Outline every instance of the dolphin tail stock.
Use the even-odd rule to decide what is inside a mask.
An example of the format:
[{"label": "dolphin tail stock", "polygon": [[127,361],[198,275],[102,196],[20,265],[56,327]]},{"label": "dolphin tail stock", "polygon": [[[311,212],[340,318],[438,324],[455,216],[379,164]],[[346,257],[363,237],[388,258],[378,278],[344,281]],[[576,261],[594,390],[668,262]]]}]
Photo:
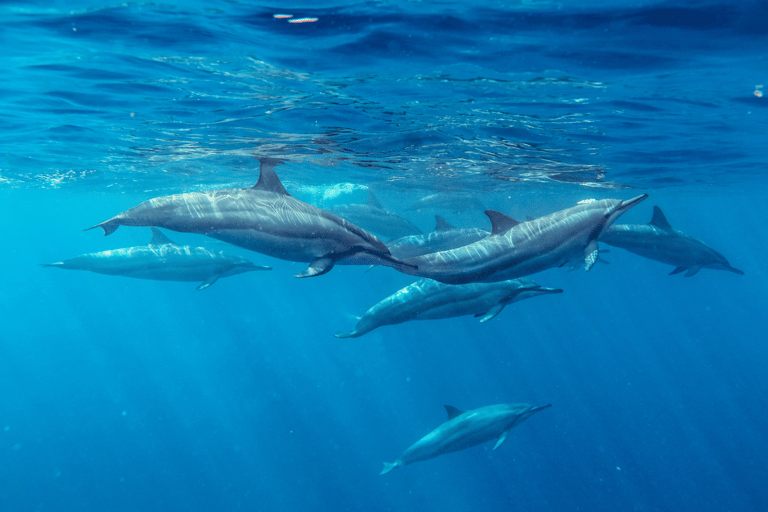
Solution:
[{"label": "dolphin tail stock", "polygon": [[380,473],[380,475],[387,473],[393,469],[399,467],[399,465],[397,462],[391,463],[384,462],[384,467]]}]

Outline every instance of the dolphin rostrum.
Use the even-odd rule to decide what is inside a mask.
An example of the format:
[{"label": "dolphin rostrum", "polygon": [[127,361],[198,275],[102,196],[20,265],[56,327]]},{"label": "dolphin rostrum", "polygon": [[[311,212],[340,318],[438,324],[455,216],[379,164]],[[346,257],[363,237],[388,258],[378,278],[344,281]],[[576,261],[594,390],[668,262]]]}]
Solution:
[{"label": "dolphin rostrum", "polygon": [[406,236],[397,239],[386,244],[393,256],[399,259],[405,259],[457,248],[473,243],[488,236],[490,232],[477,228],[456,228],[436,214],[435,218],[436,224],[434,231],[426,234]]},{"label": "dolphin rostrum", "polygon": [[389,238],[396,238],[411,235],[421,234],[422,232],[419,228],[403,217],[383,208],[373,192],[369,190],[368,198],[366,204],[344,204],[335,206],[330,210],[338,216],[375,234]]},{"label": "dolphin rostrum", "polygon": [[428,278],[448,284],[465,284],[471,282],[492,282],[521,277],[555,267],[561,267],[569,263],[574,266],[584,261],[586,270],[590,270],[599,256],[597,240],[602,232],[615,222],[617,218],[649,196],[644,194],[628,200],[611,199],[584,201],[576,206],[525,222],[520,222],[492,209],[484,211],[492,223],[492,234],[476,242],[459,248],[406,259],[405,262],[418,267],[415,271],[411,268],[400,268],[401,272]]},{"label": "dolphin rostrum", "polygon": [[724,256],[702,242],[672,227],[659,207],[654,205],[652,220],[646,225],[619,224],[612,226],[601,235],[599,240],[607,244],[624,249],[644,257],[672,265],[676,267],[669,275],[687,271],[685,277],[693,276],[702,268],[726,270],[742,275],[745,273],[731,266]]},{"label": "dolphin rostrum", "polygon": [[549,408],[552,404],[536,407],[527,404],[498,404],[467,411],[463,411],[445,404],[448,420],[411,446],[393,463],[384,463],[384,468],[380,474],[384,474],[395,468],[405,466],[415,462],[426,460],[445,454],[461,450],[495,439],[494,450],[503,444],[510,430],[541,410]]},{"label": "dolphin rostrum", "polygon": [[199,233],[257,252],[288,261],[309,262],[309,267],[295,277],[311,277],[329,272],[338,260],[346,259],[346,263],[367,265],[376,264],[398,268],[407,267],[414,271],[414,266],[393,258],[383,242],[375,236],[329,212],[293,198],[286,190],[275,173],[274,167],[283,161],[261,157],[260,177],[257,184],[250,188],[217,190],[185,193],[151,199],[91,228],[101,227],[107,236],[121,226],[155,226],[181,232]]},{"label": "dolphin rostrum", "polygon": [[561,289],[545,288],[528,279],[519,279],[490,283],[472,283],[461,285],[449,285],[428,279],[422,279],[402,289],[371,307],[363,316],[352,331],[334,334],[338,338],[359,337],[381,326],[397,324],[413,320],[427,320],[448,318],[466,315],[474,315],[480,318],[480,322],[485,322],[495,317],[509,304],[540,295],[562,293]]},{"label": "dolphin rostrum", "polygon": [[81,255],[64,261],[40,266],[91,271],[97,273],[153,280],[174,281],[203,281],[197,290],[205,289],[215,283],[218,279],[252,271],[272,270],[270,267],[255,265],[245,258],[222,251],[214,251],[203,247],[181,246],[175,244],[157,229],[153,227],[150,245],[125,248]]},{"label": "dolphin rostrum", "polygon": [[451,194],[445,194],[437,193],[425,197],[417,201],[408,209],[411,210],[420,210],[430,208],[436,209],[436,208],[449,210],[454,212],[458,212],[472,210],[482,210],[486,208],[482,202],[478,198],[473,195],[463,193]]}]

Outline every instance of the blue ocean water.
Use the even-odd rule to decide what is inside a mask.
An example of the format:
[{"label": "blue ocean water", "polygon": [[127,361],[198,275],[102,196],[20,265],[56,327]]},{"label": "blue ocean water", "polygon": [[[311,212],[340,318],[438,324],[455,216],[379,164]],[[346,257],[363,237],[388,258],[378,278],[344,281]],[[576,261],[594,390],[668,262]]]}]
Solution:
[{"label": "blue ocean water", "polygon": [[[371,2],[318,1],[293,5],[227,2],[6,2],[0,5],[0,219],[4,276],[0,321],[0,511],[266,510],[407,510],[766,511],[768,352],[766,345],[766,153],[768,6],[758,1],[425,2]],[[490,207],[518,218],[547,214],[591,198],[630,198],[646,191],[651,197],[622,217],[621,222],[648,223],[653,204],[662,207],[672,225],[714,247],[746,275],[704,269],[694,277],[668,276],[671,267],[615,248],[590,272],[553,269],[531,277],[565,293],[513,304],[488,324],[469,317],[384,327],[356,340],[333,338],[376,302],[414,280],[391,269],[339,266],[317,279],[293,279],[305,267],[231,247],[226,248],[274,270],[226,278],[200,293],[192,283],[157,282],[43,268],[37,264],[150,241],[147,228],[121,228],[109,237],[84,229],[152,197],[187,191],[250,186],[259,177],[254,155],[281,157],[278,173],[292,195],[322,207],[364,200],[370,187],[384,206],[429,231],[438,213],[457,226],[489,228],[482,211],[406,210],[411,203],[433,192],[473,192]],[[554,405],[513,430],[502,448],[483,445],[379,475],[382,462],[395,460],[404,449],[445,420],[444,403],[466,409],[507,402]],[[204,236],[168,233],[178,243],[211,244]],[[278,13],[317,21],[291,24]]]}]

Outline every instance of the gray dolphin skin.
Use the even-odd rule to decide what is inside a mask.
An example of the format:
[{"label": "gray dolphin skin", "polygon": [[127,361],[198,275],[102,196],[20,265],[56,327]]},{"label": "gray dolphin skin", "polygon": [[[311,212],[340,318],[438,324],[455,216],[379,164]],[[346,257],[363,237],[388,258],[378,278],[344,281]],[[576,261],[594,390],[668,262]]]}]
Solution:
[{"label": "gray dolphin skin", "polygon": [[486,206],[476,197],[469,194],[443,194],[432,194],[416,201],[408,210],[437,209],[445,209],[453,212],[457,212],[473,210],[484,210]]},{"label": "gray dolphin skin", "polygon": [[391,239],[411,235],[421,234],[422,232],[419,228],[403,217],[383,208],[373,193],[370,189],[366,204],[347,204],[334,206],[331,211],[340,217],[375,234]]},{"label": "gray dolphin skin", "polygon": [[609,245],[624,249],[649,259],[676,266],[670,275],[687,271],[684,277],[689,277],[694,275],[703,268],[731,271],[740,275],[745,273],[731,266],[724,256],[702,242],[672,227],[659,207],[654,205],[652,220],[645,225],[619,224],[612,226],[601,235],[599,240]]},{"label": "gray dolphin skin", "polygon": [[157,229],[152,227],[153,236],[149,245],[125,248],[81,255],[61,262],[40,265],[44,267],[53,267],[65,269],[84,270],[102,274],[153,280],[194,282],[203,281],[197,290],[208,288],[220,278],[227,277],[247,272],[272,270],[270,267],[255,265],[245,258],[222,251],[213,251],[203,247],[181,246],[175,244]]},{"label": "gray dolphin skin", "polygon": [[120,226],[154,226],[176,231],[202,234],[250,250],[284,260],[310,263],[308,268],[295,277],[310,277],[324,274],[331,270],[337,260],[346,259],[346,264],[381,265],[397,268],[413,266],[394,259],[381,240],[355,225],[328,212],[293,198],[286,190],[275,173],[274,167],[284,162],[274,159],[260,158],[260,176],[256,185],[250,188],[217,190],[185,193],[151,199],[89,229],[101,227],[108,236]]},{"label": "gray dolphin skin", "polygon": [[509,304],[541,295],[563,293],[561,289],[545,288],[528,279],[520,279],[489,283],[473,283],[462,285],[448,285],[428,279],[422,279],[402,289],[371,307],[363,316],[352,331],[334,334],[340,338],[359,337],[381,326],[397,324],[413,320],[434,320],[469,315],[480,317],[480,322],[485,322],[495,317]]},{"label": "gray dolphin skin", "polygon": [[494,450],[501,446],[506,439],[510,430],[538,412],[551,407],[551,404],[535,407],[528,404],[500,404],[464,411],[445,404],[448,420],[411,446],[393,463],[384,463],[384,468],[380,474],[384,474],[396,468],[468,448],[495,439]]},{"label": "gray dolphin skin", "polygon": [[402,237],[386,244],[393,256],[399,259],[406,259],[465,246],[487,237],[490,232],[477,228],[455,228],[441,217],[435,215],[436,225],[435,230],[429,233]]},{"label": "gray dolphin skin", "polygon": [[613,224],[617,218],[649,196],[644,194],[628,200],[609,199],[586,201],[576,206],[525,222],[520,222],[497,211],[485,210],[492,224],[491,235],[474,243],[455,249],[425,255],[403,260],[419,269],[403,268],[402,272],[432,279],[448,284],[465,284],[471,282],[492,282],[522,277],[555,267],[560,267],[570,263],[572,267],[584,261],[586,270],[591,269],[598,257],[598,247],[597,240],[602,232]]}]

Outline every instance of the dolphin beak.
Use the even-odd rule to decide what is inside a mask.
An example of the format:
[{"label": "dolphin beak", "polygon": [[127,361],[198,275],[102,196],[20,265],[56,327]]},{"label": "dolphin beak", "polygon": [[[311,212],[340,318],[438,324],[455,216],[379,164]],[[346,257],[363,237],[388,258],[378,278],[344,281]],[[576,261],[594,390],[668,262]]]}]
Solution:
[{"label": "dolphin beak", "polygon": [[540,287],[534,291],[537,291],[541,293],[550,294],[556,294],[563,293],[563,289],[556,289],[544,287]]},{"label": "dolphin beak", "polygon": [[648,194],[646,193],[631,199],[623,201],[618,207],[616,211],[620,211],[622,214],[641,202],[647,198]]}]

